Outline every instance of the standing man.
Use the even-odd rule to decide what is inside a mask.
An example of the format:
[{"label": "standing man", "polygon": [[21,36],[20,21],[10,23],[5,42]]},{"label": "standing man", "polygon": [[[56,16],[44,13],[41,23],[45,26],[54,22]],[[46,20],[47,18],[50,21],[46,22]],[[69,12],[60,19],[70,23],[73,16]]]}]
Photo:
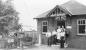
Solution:
[{"label": "standing man", "polygon": [[64,44],[65,42],[64,37],[61,37],[60,44],[60,48],[64,48]]},{"label": "standing man", "polygon": [[61,31],[60,35],[61,34],[60,46],[62,48],[64,48],[65,38],[65,30],[64,26],[62,26]]},{"label": "standing man", "polygon": [[46,36],[48,39],[47,44],[48,42],[48,46],[51,46],[51,37],[50,39],[51,35],[51,32],[47,32],[46,35]]},{"label": "standing man", "polygon": [[52,42],[55,46],[57,43],[57,34],[56,30],[53,30],[52,35]]}]

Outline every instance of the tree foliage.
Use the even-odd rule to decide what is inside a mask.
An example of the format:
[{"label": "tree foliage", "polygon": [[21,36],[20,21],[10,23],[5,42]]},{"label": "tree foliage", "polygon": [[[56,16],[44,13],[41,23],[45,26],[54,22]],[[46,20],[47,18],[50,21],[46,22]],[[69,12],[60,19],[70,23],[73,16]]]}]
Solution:
[{"label": "tree foliage", "polygon": [[19,19],[18,16],[18,12],[14,9],[12,5],[6,2],[3,2],[0,0],[0,34],[3,34],[1,33],[6,34],[10,31],[16,31],[17,30],[18,31],[21,27],[22,26],[18,23]]}]

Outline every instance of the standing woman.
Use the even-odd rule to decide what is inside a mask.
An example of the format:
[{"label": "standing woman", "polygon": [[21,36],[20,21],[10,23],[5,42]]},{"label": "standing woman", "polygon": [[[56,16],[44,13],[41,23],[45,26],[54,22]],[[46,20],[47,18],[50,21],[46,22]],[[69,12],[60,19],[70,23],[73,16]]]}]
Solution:
[{"label": "standing woman", "polygon": [[60,39],[61,35],[60,36],[61,31],[61,27],[59,26],[58,25],[57,34],[57,42],[60,43]]},{"label": "standing woman", "polygon": [[61,31],[60,35],[61,33],[61,37],[64,37],[65,39],[65,30],[64,26],[62,26]]}]

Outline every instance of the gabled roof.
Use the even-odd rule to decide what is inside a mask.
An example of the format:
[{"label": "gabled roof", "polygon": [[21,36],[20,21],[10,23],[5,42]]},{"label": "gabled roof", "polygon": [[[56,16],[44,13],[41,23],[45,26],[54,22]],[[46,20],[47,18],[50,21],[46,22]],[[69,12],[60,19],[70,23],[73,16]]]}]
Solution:
[{"label": "gabled roof", "polygon": [[74,0],[71,0],[61,5],[57,5],[56,7],[50,10],[45,12],[42,14],[36,17],[37,18],[46,18],[48,14],[49,15],[57,6],[58,7],[62,9],[68,13],[70,16],[70,14],[73,15],[81,15],[86,14],[86,6]]},{"label": "gabled roof", "polygon": [[52,10],[49,10],[45,12],[34,18],[34,19],[39,18],[46,18],[46,17],[50,12]]},{"label": "gabled roof", "polygon": [[[60,8],[60,9],[65,11],[65,13],[70,15],[70,13],[61,7],[62,6],[57,5],[52,9],[47,11],[34,18],[35,19],[40,18],[44,18],[49,17],[49,16],[55,9]],[[60,16],[62,14],[57,15]],[[63,13],[63,15],[64,15],[64,14]]]},{"label": "gabled roof", "polygon": [[65,9],[66,9],[73,15],[77,15],[86,14],[86,6],[74,0],[71,0],[61,5],[60,6]]}]

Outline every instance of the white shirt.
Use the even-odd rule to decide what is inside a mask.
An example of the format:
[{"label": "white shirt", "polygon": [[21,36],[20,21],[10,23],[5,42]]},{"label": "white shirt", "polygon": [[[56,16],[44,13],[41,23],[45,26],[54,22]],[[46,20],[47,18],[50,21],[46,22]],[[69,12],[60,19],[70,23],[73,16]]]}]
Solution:
[{"label": "white shirt", "polygon": [[61,36],[65,36],[65,29],[63,28],[62,27]]},{"label": "white shirt", "polygon": [[8,43],[13,42],[14,42],[14,39],[8,39]]},{"label": "white shirt", "polygon": [[61,32],[61,28],[59,29],[57,29],[57,33],[60,33]]},{"label": "white shirt", "polygon": [[65,36],[65,32],[61,32],[60,34],[61,36]]},{"label": "white shirt", "polygon": [[52,35],[57,35],[57,33],[58,32],[54,31],[53,30]]},{"label": "white shirt", "polygon": [[60,39],[61,36],[60,33],[57,33],[57,39]]},{"label": "white shirt", "polygon": [[50,37],[51,36],[51,32],[47,32],[46,35],[46,37]]}]

